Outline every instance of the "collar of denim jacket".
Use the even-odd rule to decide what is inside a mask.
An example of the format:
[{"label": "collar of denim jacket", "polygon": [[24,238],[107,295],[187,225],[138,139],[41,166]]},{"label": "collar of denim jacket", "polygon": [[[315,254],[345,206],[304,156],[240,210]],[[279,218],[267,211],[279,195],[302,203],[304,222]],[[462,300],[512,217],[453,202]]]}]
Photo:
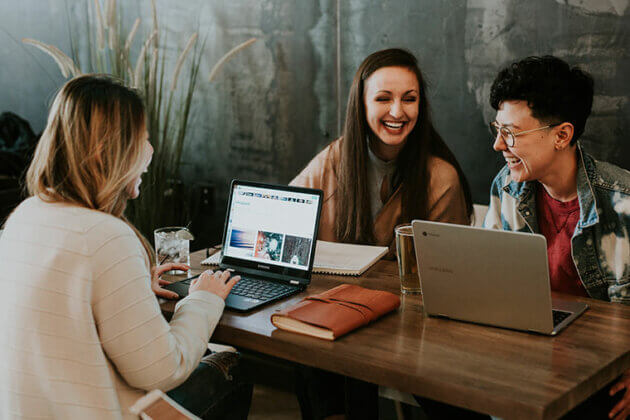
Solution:
[{"label": "collar of denim jacket", "polygon": [[578,228],[585,228],[599,223],[599,214],[598,214],[596,197],[593,189],[592,180],[596,178],[597,174],[594,161],[592,157],[584,152],[580,143],[578,141],[577,146],[578,169],[577,174],[577,190],[580,207],[580,219],[578,223]]},{"label": "collar of denim jacket", "polygon": [[[599,223],[599,218],[596,199],[593,190],[592,181],[597,175],[593,158],[584,152],[581,145],[578,140],[576,153],[578,161],[577,178],[577,189],[578,199],[580,206],[580,218],[577,225],[580,229],[588,227]],[[502,189],[517,200],[519,206],[524,203],[530,207],[534,207],[535,194],[537,181],[516,182],[512,180]]]}]

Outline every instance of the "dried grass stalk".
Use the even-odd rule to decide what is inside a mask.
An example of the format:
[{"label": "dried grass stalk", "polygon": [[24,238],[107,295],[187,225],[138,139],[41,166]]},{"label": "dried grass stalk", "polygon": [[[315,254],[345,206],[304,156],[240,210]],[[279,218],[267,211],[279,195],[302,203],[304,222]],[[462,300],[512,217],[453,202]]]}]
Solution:
[{"label": "dried grass stalk", "polygon": [[54,46],[35,40],[23,37],[22,42],[26,44],[31,45],[37,48],[51,56],[59,68],[63,76],[67,78],[70,75],[75,76],[81,73],[70,58],[60,50]]},{"label": "dried grass stalk", "polygon": [[156,50],[153,50],[151,56],[151,60],[149,74],[149,86],[154,86],[157,69],[158,55]]},{"label": "dried grass stalk", "polygon": [[114,28],[117,26],[116,19],[116,0],[108,0],[106,6],[106,15],[107,13],[106,27],[110,28]]},{"label": "dried grass stalk", "polygon": [[[140,41],[142,45],[134,67],[130,55],[131,47],[140,29],[141,19],[136,19],[125,40],[121,32],[121,17],[115,0],[87,0],[88,11],[86,33],[88,37],[89,61],[84,69],[87,72],[107,72],[126,81],[144,94],[147,104],[147,127],[155,147],[154,162],[139,200],[131,203],[127,212],[131,220],[146,234],[150,234],[154,226],[178,225],[186,209],[163,204],[167,193],[172,187],[172,180],[178,177],[187,131],[187,126],[192,107],[192,99],[196,84],[204,47],[197,48],[198,33],[191,35],[183,50],[178,56],[171,79],[167,82],[165,65],[167,53],[160,43],[156,0],[150,0],[153,24],[151,32],[147,38]],[[51,56],[65,77],[82,73],[72,60],[57,48],[35,40],[23,39],[24,43],[32,45]],[[219,60],[210,73],[210,81],[214,80],[221,68],[236,54],[257,40],[253,38],[232,49]],[[190,73],[184,70],[185,64],[190,64]],[[180,86],[188,81],[186,88]]]},{"label": "dried grass stalk", "polygon": [[97,40],[99,49],[102,50],[105,48],[104,31],[105,22],[102,14],[100,5],[99,0],[94,0],[95,10],[97,17],[96,21],[97,25]]},{"label": "dried grass stalk", "polygon": [[114,50],[117,42],[117,31],[112,27],[110,27],[108,31],[108,42],[109,48],[110,50]]},{"label": "dried grass stalk", "polygon": [[114,50],[118,42],[118,26],[116,20],[116,0],[107,0],[106,10],[107,16],[106,23],[107,28],[108,26],[108,41],[110,50]]},{"label": "dried grass stalk", "polygon": [[144,45],[138,58],[134,70],[134,74],[131,83],[133,87],[137,89],[141,87],[141,81],[143,80],[143,76],[145,56],[145,50]]},{"label": "dried grass stalk", "polygon": [[139,54],[134,71],[134,75],[132,83],[135,88],[139,88],[140,84],[143,79],[144,62],[145,60],[146,50],[156,35],[155,30],[148,38],[143,45]]},{"label": "dried grass stalk", "polygon": [[[158,27],[157,12],[155,0],[151,0],[151,5],[153,24],[153,31],[157,34],[158,32]],[[158,40],[157,35],[154,39],[153,45],[154,49],[157,49],[158,45]]]},{"label": "dried grass stalk", "polygon": [[179,74],[186,58],[186,57],[198,38],[198,34],[194,33],[189,39],[184,49],[177,60],[176,64],[171,83],[170,90],[172,91],[176,90],[178,78],[179,78]]},{"label": "dried grass stalk", "polygon": [[133,87],[135,86],[134,83],[134,73],[130,65],[129,61],[126,61],[126,70],[128,75],[129,85]]},{"label": "dried grass stalk", "polygon": [[136,18],[127,38],[125,42],[124,49],[125,56],[128,57],[129,52],[134,38],[139,26],[141,22],[141,18]]},{"label": "dried grass stalk", "polygon": [[73,77],[80,75],[84,74],[83,73],[80,69],[74,62],[71,58],[62,53],[63,55],[67,60],[67,64]]},{"label": "dried grass stalk", "polygon": [[258,40],[254,37],[240,44],[232,49],[221,58],[215,65],[212,69],[207,80],[211,83],[216,77],[216,76],[224,64],[228,62],[232,57],[242,50],[246,48]]},{"label": "dried grass stalk", "polygon": [[[159,54],[159,50],[156,48],[151,48],[151,58],[149,72],[149,80],[147,96],[151,98],[149,101],[151,103],[155,102],[155,98],[157,93],[157,87],[156,83],[157,73],[158,69],[157,69]],[[158,32],[155,37],[159,36]]]}]

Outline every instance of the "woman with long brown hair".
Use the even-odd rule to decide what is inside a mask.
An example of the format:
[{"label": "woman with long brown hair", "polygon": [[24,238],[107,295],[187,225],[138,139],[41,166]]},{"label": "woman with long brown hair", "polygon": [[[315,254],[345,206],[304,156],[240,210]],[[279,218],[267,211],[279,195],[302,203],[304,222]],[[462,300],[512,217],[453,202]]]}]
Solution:
[{"label": "woman with long brown hair", "polygon": [[[403,49],[387,49],[370,54],[360,65],[354,77],[348,100],[343,136],[329,145],[313,159],[290,184],[322,189],[324,196],[318,239],[331,241],[390,246],[390,258],[395,254],[394,229],[396,225],[420,219],[469,225],[472,208],[470,189],[463,173],[453,154],[433,126],[425,81],[414,56]],[[378,411],[376,386],[322,371],[301,367],[297,371],[297,392],[304,418],[318,419],[343,413],[352,418],[376,418]]]},{"label": "woman with long brown hair", "polygon": [[472,210],[471,194],[467,181],[453,154],[433,126],[425,81],[414,56],[403,49],[387,49],[370,54],[360,65],[354,77],[348,100],[343,136],[329,145],[313,159],[290,184],[323,189],[324,200],[318,238],[324,240],[389,246],[393,252],[394,228],[399,223],[409,223],[413,218],[453,223],[468,224]]},{"label": "woman with long brown hair", "polygon": [[[147,170],[153,151],[148,139],[143,102],[136,92],[107,76],[85,75],[68,81],[55,97],[46,126],[27,174],[28,197],[9,217],[0,240],[0,283],[2,287],[0,326],[0,361],[5,368],[0,379],[0,418],[135,418],[128,409],[146,390],[159,389],[166,391],[195,414],[205,416],[227,415],[246,419],[252,388],[226,379],[234,359],[222,370],[209,363],[201,363],[208,341],[223,311],[225,298],[239,278],[226,273],[206,271],[190,286],[190,295],[178,303],[170,324],[163,319],[155,294],[169,298],[169,292],[160,287],[160,274],[173,268],[188,269],[185,265],[168,264],[156,267],[154,255],[148,241],[123,217],[127,200],[138,197],[142,173]],[[239,407],[221,403],[231,394],[238,394]]]}]

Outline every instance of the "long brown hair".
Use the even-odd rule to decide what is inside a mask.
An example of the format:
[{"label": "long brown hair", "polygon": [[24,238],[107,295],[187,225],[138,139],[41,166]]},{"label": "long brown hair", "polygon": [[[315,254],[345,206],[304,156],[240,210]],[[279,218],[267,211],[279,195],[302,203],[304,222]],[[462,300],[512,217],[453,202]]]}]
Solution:
[{"label": "long brown hair", "polygon": [[360,65],[354,77],[348,99],[343,136],[341,140],[341,157],[336,174],[338,186],[337,191],[335,232],[337,239],[344,242],[365,243],[374,243],[373,223],[370,207],[370,195],[367,180],[368,143],[367,139],[374,136],[367,123],[364,101],[364,87],[366,79],[377,70],[384,67],[402,67],[410,70],[416,75],[419,85],[419,113],[417,121],[397,159],[392,185],[401,187],[402,201],[402,213],[400,223],[409,222],[413,219],[425,219],[428,214],[428,192],[431,175],[426,167],[430,155],[444,159],[456,169],[464,192],[468,214],[472,214],[472,201],[469,185],[455,157],[433,126],[426,90],[426,84],[415,58],[410,52],[400,49],[387,49],[370,54]]},{"label": "long brown hair", "polygon": [[144,104],[139,94],[111,77],[103,75],[82,75],[70,80],[60,89],[52,104],[46,127],[36,148],[33,159],[27,172],[26,184],[29,194],[48,202],[63,202],[96,210],[110,214],[126,222],[134,231],[144,247],[150,265],[154,265],[155,257],[149,243],[123,215],[129,198],[128,188],[142,172],[145,163],[142,158],[144,148],[143,137],[146,130]]}]

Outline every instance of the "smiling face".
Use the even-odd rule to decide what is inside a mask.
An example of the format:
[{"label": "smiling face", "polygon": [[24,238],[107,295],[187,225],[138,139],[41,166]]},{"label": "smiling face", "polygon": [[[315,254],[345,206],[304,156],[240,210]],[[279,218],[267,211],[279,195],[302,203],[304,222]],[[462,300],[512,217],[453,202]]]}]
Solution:
[{"label": "smiling face", "polygon": [[[510,170],[511,178],[518,182],[537,180],[542,181],[554,172],[556,158],[554,143],[556,128],[549,128],[525,134],[515,137],[514,147],[508,147],[504,141],[498,135],[493,145],[494,150],[502,153]],[[496,121],[499,125],[507,127],[515,134],[521,132],[549,125],[533,117],[530,109],[526,101],[518,100],[509,100],[501,103],[496,116]]]},{"label": "smiling face", "polygon": [[373,145],[374,151],[378,156],[387,160],[397,155],[404,145],[409,134],[415,126],[419,112],[419,82],[414,72],[404,67],[384,67],[375,71],[365,80],[364,89],[364,100],[366,119],[371,130],[380,141]]}]

